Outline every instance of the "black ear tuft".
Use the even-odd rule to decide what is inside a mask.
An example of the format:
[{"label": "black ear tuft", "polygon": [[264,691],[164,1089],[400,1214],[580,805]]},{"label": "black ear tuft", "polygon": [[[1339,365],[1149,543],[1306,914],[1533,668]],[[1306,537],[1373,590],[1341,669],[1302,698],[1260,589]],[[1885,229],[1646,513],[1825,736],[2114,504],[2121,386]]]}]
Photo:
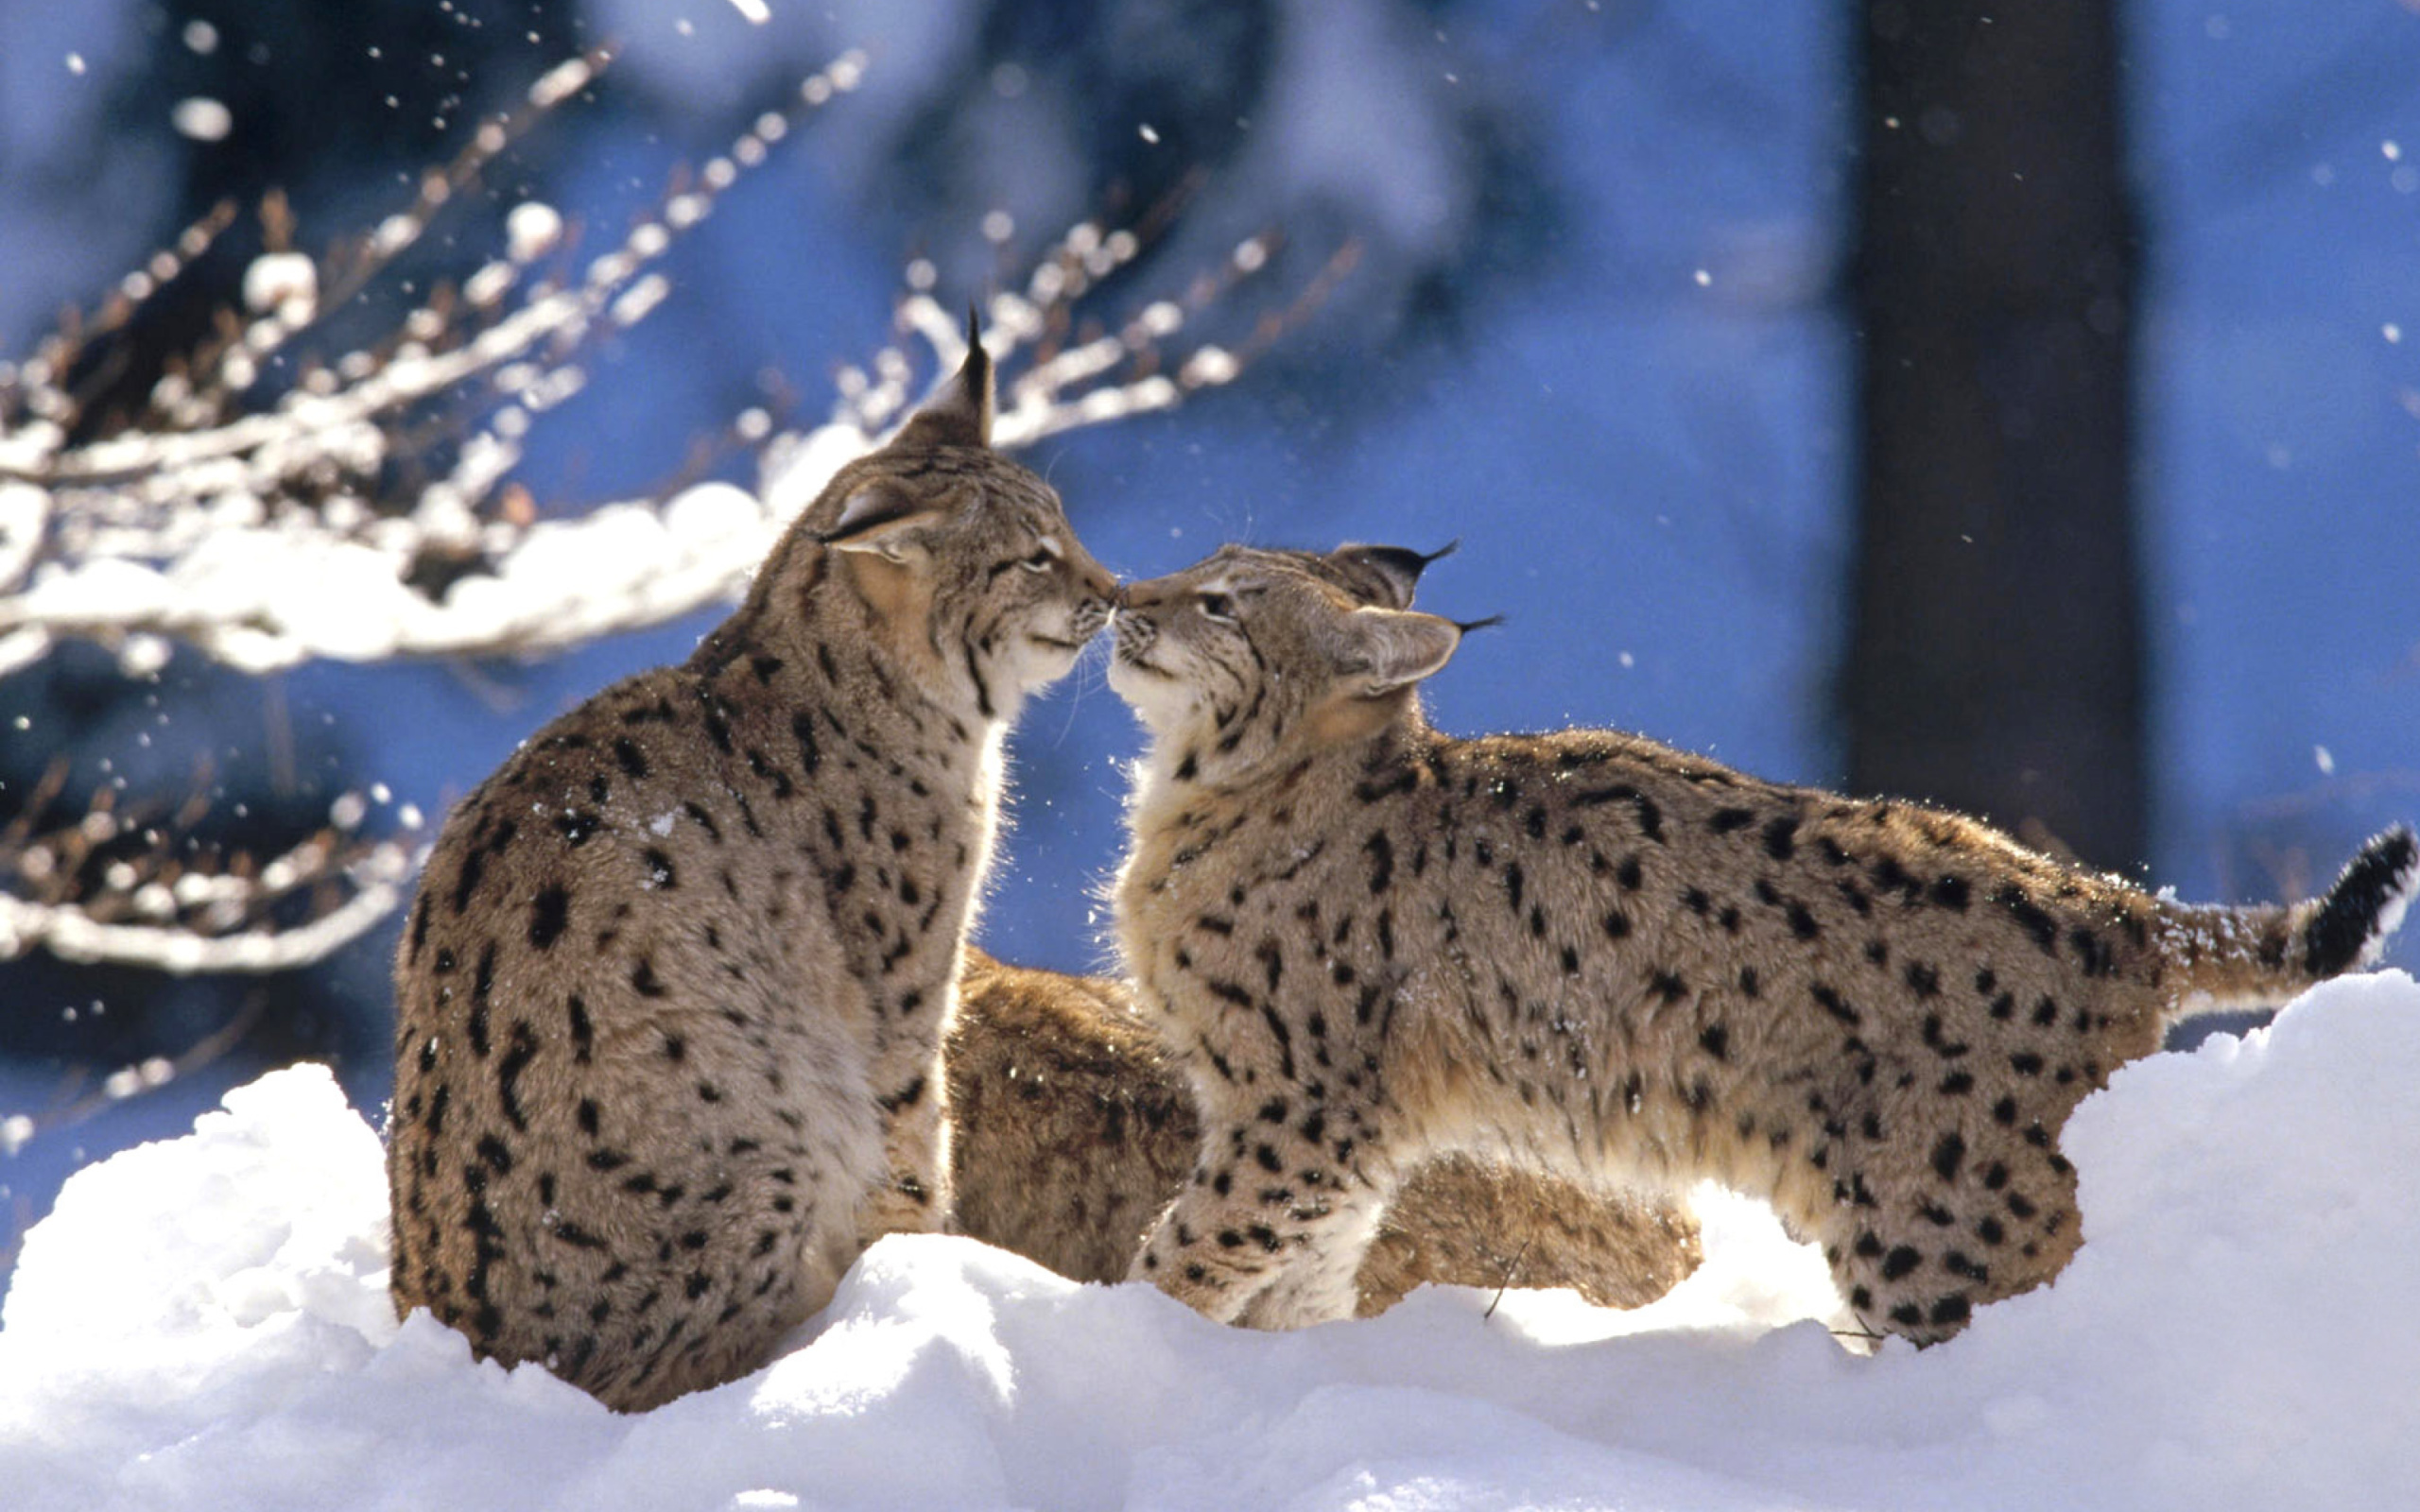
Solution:
[{"label": "black ear tuft", "polygon": [[1455,622],[1457,629],[1464,635],[1479,630],[1496,627],[1506,623],[1507,616],[1500,612],[1469,622]]},{"label": "black ear tuft", "polygon": [[978,311],[970,300],[967,328],[967,353],[959,369],[911,417],[890,444],[897,447],[988,446],[994,411],[994,373],[992,359],[981,341]]},{"label": "black ear tuft", "polygon": [[1408,609],[1412,602],[1420,577],[1427,565],[1458,549],[1458,540],[1439,551],[1426,554],[1396,546],[1351,543],[1339,547],[1330,558],[1349,569],[1360,568],[1375,576],[1376,581],[1368,585],[1393,608]]}]

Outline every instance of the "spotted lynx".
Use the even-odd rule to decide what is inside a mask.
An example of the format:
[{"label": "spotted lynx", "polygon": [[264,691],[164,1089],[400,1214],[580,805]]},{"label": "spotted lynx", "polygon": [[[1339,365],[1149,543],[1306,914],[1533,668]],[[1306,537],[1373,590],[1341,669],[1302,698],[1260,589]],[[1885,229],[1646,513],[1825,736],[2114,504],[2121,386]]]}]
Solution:
[{"label": "spotted lynx", "polygon": [[2420,847],[2407,829],[2373,840],[2324,899],[2285,908],[2187,907],[2030,852],[1982,824],[1944,812],[1775,785],[1634,736],[1591,730],[1455,740],[1425,724],[1414,690],[1456,651],[1460,629],[1442,618],[1361,605],[1286,564],[1233,550],[1130,592],[1117,615],[1113,681],[1150,735],[1131,804],[1132,850],[1115,888],[1119,939],[1147,1016],[1192,1081],[1205,1127],[1197,1167],[1133,1269],[1212,1317],[1282,1328],[1352,1314],[1355,1273],[1403,1173],[1438,1151],[1473,1150],[1540,1171],[1655,1187],[1710,1177],[1770,1199],[1795,1231],[1822,1245],[1848,1307],[1866,1327],[1929,1342],[1958,1332],[1975,1307],[2049,1280],[2079,1245],[2075,1175],[2057,1143],[2066,1114],[2119,1065],[2155,1050],[2167,1023],[2212,1005],[2268,1003],[2375,958],[2420,881]]},{"label": "spotted lynx", "polygon": [[[1187,1091],[1166,1054],[1134,1016],[1132,993],[1123,983],[1011,967],[970,949],[944,1057],[948,1076],[958,1231],[1013,1251],[1078,1280],[1123,1280],[1145,1230],[1179,1190],[1200,1149],[1200,1125]],[[1694,1270],[1700,1257],[1696,1226],[1684,1208],[1626,1194],[1599,1198],[1567,1183],[1453,1155],[1420,1169],[1392,1204],[1357,1279],[1357,1309],[1364,1316],[1385,1310],[1420,1283],[1573,1288],[1600,1306],[1632,1307],[1655,1299]]]},{"label": "spotted lynx", "polygon": [[955,998],[960,945],[993,843],[1002,735],[1027,693],[1063,674],[1106,618],[1115,582],[1078,544],[1055,495],[1034,475],[989,450],[991,368],[978,340],[959,371],[888,446],[845,467],[770,553],[743,605],[683,663],[619,682],[539,732],[455,811],[435,847],[398,953],[397,1091],[389,1152],[394,1299],[462,1329],[484,1357],[538,1362],[617,1409],[636,1410],[752,1369],[782,1333],[825,1303],[841,1271],[875,1235],[939,1228],[948,1206],[944,1093],[936,1057]]},{"label": "spotted lynx", "polygon": [[[1199,1120],[1165,1056],[1134,1020],[1125,985],[1007,967],[973,951],[947,1053],[957,1194],[954,1227],[1080,1280],[1123,1278],[1145,1230],[1179,1188],[1199,1143]],[[1361,1312],[1381,1312],[1424,1280],[1470,1285],[1573,1286],[1604,1305],[1634,1306],[1658,1297],[1694,1269],[1699,1258],[1695,1224],[1678,1205],[1624,1193],[1590,1202],[1564,1183],[1450,1156],[1415,1175],[1392,1207],[1357,1282]],[[1426,565],[1454,548],[1429,554],[1351,543],[1330,552],[1266,552],[1263,558],[1317,577],[1359,604],[1409,609]]]}]

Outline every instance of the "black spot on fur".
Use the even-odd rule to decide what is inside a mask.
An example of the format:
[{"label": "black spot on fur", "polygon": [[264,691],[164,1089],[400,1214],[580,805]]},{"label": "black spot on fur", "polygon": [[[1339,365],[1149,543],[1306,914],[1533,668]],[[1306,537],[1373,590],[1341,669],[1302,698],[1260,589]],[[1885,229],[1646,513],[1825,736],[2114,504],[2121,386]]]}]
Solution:
[{"label": "black spot on fur", "polygon": [[2055,919],[2032,901],[2020,887],[2011,883],[1996,891],[1993,901],[2009,911],[2011,916],[2046,954],[2055,954],[2058,929]]},{"label": "black spot on fur", "polygon": [[519,1078],[539,1051],[535,1037],[527,1022],[515,1021],[509,1031],[507,1051],[498,1060],[497,1070],[500,1103],[505,1117],[516,1131],[527,1131],[527,1125],[519,1095]]},{"label": "black spot on fur", "polygon": [[1770,820],[1762,831],[1763,845],[1768,854],[1776,861],[1789,861],[1794,853],[1798,819],[1793,816],[1785,815]]},{"label": "black spot on fur", "polygon": [[489,1002],[493,986],[496,947],[491,940],[484,946],[475,969],[471,1010],[467,1024],[469,1041],[475,1057],[485,1057],[489,1053]]},{"label": "black spot on fur", "polygon": [[1895,1280],[1909,1274],[1922,1263],[1922,1255],[1911,1246],[1901,1246],[1892,1249],[1884,1259],[1880,1273],[1886,1280]]},{"label": "black spot on fur", "polygon": [[456,885],[451,900],[453,912],[458,916],[466,913],[469,902],[483,875],[486,853],[475,848],[467,853],[458,873]]},{"label": "black spot on fur", "polygon": [[1719,1060],[1727,1059],[1728,1038],[1726,1025],[1716,1023],[1707,1026],[1700,1035],[1700,1045],[1712,1057]]},{"label": "black spot on fur", "polygon": [[574,1048],[575,1060],[582,1065],[591,1062],[594,1041],[594,1028],[583,1000],[579,994],[570,994],[566,1004],[569,1028]]},{"label": "black spot on fur", "polygon": [[528,944],[541,951],[550,949],[563,932],[567,921],[569,899],[568,890],[560,885],[549,886],[541,891],[533,901],[527,934]]},{"label": "black spot on fur", "polygon": [[2105,976],[2115,973],[2115,954],[2103,939],[2089,929],[2079,927],[2071,931],[2069,937],[2086,977]]},{"label": "black spot on fur", "polygon": [[1952,1131],[1943,1135],[1936,1143],[1930,1157],[1930,1162],[1937,1176],[1945,1182],[1954,1182],[1965,1154],[1964,1142],[1959,1133]]},{"label": "black spot on fur", "polygon": [[1876,889],[1885,892],[1899,892],[1904,902],[1913,903],[1922,894],[1923,886],[1894,857],[1885,857],[1872,866],[1868,872]]},{"label": "black spot on fur", "polygon": [[613,751],[619,765],[626,774],[634,779],[644,779],[649,774],[649,765],[640,747],[629,737],[617,737],[613,744]]}]

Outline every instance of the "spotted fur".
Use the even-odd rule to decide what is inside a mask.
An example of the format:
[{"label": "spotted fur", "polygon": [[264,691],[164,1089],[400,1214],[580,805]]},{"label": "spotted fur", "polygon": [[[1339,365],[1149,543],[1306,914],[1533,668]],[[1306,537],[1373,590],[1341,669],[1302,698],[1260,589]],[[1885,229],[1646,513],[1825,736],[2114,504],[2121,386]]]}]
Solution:
[{"label": "spotted fur", "polygon": [[1351,1314],[1357,1271],[1387,1203],[1410,1170],[1442,1151],[1473,1152],[1544,1173],[1667,1190],[1709,1177],[1769,1199],[1795,1231],[1822,1245],[1849,1310],[1869,1329],[1932,1342],[1956,1332],[1978,1306],[2053,1277],[2080,1243],[2075,1174],[2058,1145],[2066,1114],[2179,1016],[2222,1003],[2277,1002],[2316,979],[2372,960],[2420,879],[2411,831],[2374,840],[2325,899],[2284,908],[2190,908],[2034,853],[1971,818],[1771,783],[1635,736],[1592,730],[1456,740],[1424,722],[1414,690],[1452,656],[1461,634],[1450,621],[1364,605],[1287,564],[1231,550],[1173,576],[1132,587],[1117,617],[1113,681],[1150,732],[1131,806],[1132,850],[1116,885],[1117,933],[1145,1016],[1192,1083],[1204,1125],[1196,1175],[1152,1230],[1133,1270],[1214,1317],[1280,1327]]},{"label": "spotted fur", "polygon": [[950,1201],[940,1043],[955,1002],[959,949],[993,842],[1002,734],[1027,692],[1063,674],[1106,617],[1114,581],[1081,548],[1046,485],[988,448],[991,370],[978,342],[959,375],[883,449],[846,467],[774,548],[743,605],[683,663],[623,680],[538,732],[454,811],[433,850],[397,954],[397,1074],[389,1148],[393,1299],[461,1329],[481,1356],[544,1365],[618,1409],[636,1410],[752,1369],[783,1333],[823,1304],[845,1265],[879,1233],[938,1228]]},{"label": "spotted fur", "polygon": [[[1115,979],[1069,976],[1009,966],[970,949],[944,1059],[949,1076],[957,1231],[1002,1246],[1078,1280],[1107,1281],[1124,1279],[1145,1231],[1180,1190],[1200,1151],[1200,1123],[1178,1070],[1135,1017],[1132,990]],[[1682,1205],[1623,1194],[1599,1200],[1558,1178],[1502,1168],[1466,1156],[1447,1156],[1412,1174],[1387,1211],[1356,1280],[1357,1309],[1364,1316],[1385,1310],[1420,1283],[1574,1288],[1600,1306],[1632,1307],[1654,1300],[1693,1271],[1701,1258],[1696,1223]]]}]

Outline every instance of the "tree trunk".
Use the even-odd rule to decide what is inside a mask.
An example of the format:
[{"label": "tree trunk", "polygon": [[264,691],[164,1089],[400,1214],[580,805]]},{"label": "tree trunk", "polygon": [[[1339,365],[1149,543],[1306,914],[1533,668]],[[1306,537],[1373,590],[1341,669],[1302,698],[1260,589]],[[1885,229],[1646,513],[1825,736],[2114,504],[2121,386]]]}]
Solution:
[{"label": "tree trunk", "polygon": [[1852,788],[1924,799],[1985,816],[2038,844],[2061,844],[2096,866],[2130,868],[2145,857],[2142,630],[2130,486],[2132,281],[2136,247],[2123,175],[2115,0],[2002,5],[1962,0],[1880,0],[1860,7],[1860,237],[1854,294],[1860,337],[1860,503],[1853,629],[1844,688]]}]

